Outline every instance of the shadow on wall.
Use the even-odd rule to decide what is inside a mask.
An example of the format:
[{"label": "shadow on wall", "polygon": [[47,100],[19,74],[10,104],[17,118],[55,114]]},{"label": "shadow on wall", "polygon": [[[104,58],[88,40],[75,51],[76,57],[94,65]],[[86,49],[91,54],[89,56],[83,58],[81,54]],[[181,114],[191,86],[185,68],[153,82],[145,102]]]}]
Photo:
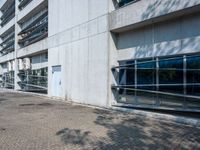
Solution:
[{"label": "shadow on wall", "polygon": [[[164,21],[164,22],[157,23],[140,28],[135,29],[130,31],[117,34],[114,35],[117,39],[115,43],[118,50],[123,50],[128,49],[133,50],[131,58],[151,57],[155,56],[166,55],[170,55],[179,53],[183,53],[188,51],[192,52],[192,50],[196,51],[200,51],[200,45],[198,44],[200,40],[199,35],[200,37],[200,30],[196,27],[200,25],[200,13],[198,13],[185,16],[174,19]],[[155,17],[155,16],[164,14],[168,13],[172,9],[180,5],[184,5],[185,7],[189,5],[189,1],[173,0],[164,0],[166,1],[156,0],[153,4],[149,5],[147,9],[144,12],[142,16],[143,20]],[[163,7],[161,9],[161,2]]]},{"label": "shadow on wall", "polygon": [[[163,15],[167,13],[170,13],[171,10],[173,10],[173,8],[176,8],[181,5],[185,7],[187,7],[189,5],[190,1],[176,0],[156,0],[154,3],[150,4],[144,12],[142,16],[142,18],[143,20],[151,18],[159,15]],[[162,8],[161,7],[162,4],[163,7]],[[196,1],[195,5],[197,3]],[[160,9],[158,8],[161,8],[161,9]]]},{"label": "shadow on wall", "polygon": [[[90,131],[84,131],[71,129],[67,128],[61,130],[56,133],[66,145],[78,146],[85,150],[87,149],[106,150],[110,149],[114,150],[125,149],[170,149],[198,149],[200,141],[200,130],[187,126],[185,126],[168,122],[158,122],[158,120],[153,120],[148,118],[144,116],[138,116],[124,113],[104,111],[105,110],[95,110],[94,113],[98,115],[94,122],[96,126],[101,126],[107,129],[107,134],[103,137],[94,137]],[[96,132],[101,132],[100,130]]]}]

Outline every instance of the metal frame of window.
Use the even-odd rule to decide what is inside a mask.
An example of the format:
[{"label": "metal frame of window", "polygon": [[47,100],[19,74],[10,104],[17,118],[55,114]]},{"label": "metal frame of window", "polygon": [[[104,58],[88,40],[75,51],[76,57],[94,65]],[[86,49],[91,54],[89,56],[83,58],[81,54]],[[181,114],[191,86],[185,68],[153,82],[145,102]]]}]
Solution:
[{"label": "metal frame of window", "polygon": [[21,10],[25,8],[32,0],[19,0],[20,4],[19,2],[18,8]]},{"label": "metal frame of window", "polygon": [[9,71],[11,72],[4,73],[2,76],[2,83],[1,83],[3,88],[14,89],[14,71]]},{"label": "metal frame of window", "polygon": [[[118,82],[118,85],[112,85],[111,88],[118,91],[121,90],[125,90],[125,93],[124,93],[126,96],[126,90],[135,91],[136,94],[139,91],[144,92],[151,93],[156,95],[155,102],[155,107],[159,107],[160,105],[159,97],[158,95],[160,94],[165,95],[178,97],[183,98],[183,106],[182,104],[183,109],[187,108],[187,104],[186,106],[187,100],[185,100],[189,98],[198,99],[200,102],[200,96],[192,95],[188,95],[187,92],[187,86],[192,85],[196,86],[200,86],[200,83],[187,83],[187,71],[192,71],[196,70],[200,71],[200,67],[199,69],[188,69],[187,66],[187,59],[191,57],[200,57],[200,54],[198,53],[194,54],[187,54],[170,56],[151,58],[154,59],[154,60],[142,62],[138,62],[138,60],[143,60],[145,59],[125,60],[122,62],[134,61],[134,63],[123,65],[125,64],[115,67],[112,68],[113,71],[117,69],[119,70],[121,69],[125,70],[130,69],[135,69],[135,73],[134,77],[135,83],[134,85],[128,85],[126,84],[120,85],[120,82]],[[160,84],[159,81],[159,71],[161,70],[178,70],[183,71],[183,83],[173,84]],[[137,75],[138,75],[137,71],[141,69],[146,70],[155,70],[156,72],[156,83],[154,84],[139,84],[137,83],[138,79]],[[182,69],[172,68],[160,68],[159,63],[160,61],[177,60],[178,58],[182,60],[183,61],[183,65]],[[159,90],[160,86],[161,88],[163,86],[183,86],[183,92],[182,94],[178,93],[164,92]],[[137,68],[137,65],[140,64],[148,63],[149,62],[154,62],[156,63],[156,67],[154,68]],[[156,90],[151,90],[137,88],[139,87],[156,87]],[[137,104],[137,94],[134,95],[133,98],[136,102]],[[133,66],[134,64],[134,67],[130,67]],[[120,60],[119,64],[121,62]]]},{"label": "metal frame of window", "polygon": [[2,12],[2,15],[0,19],[1,19],[1,24],[0,24],[2,27],[7,24],[10,20],[14,18],[15,14],[15,0],[4,10],[0,12]]},{"label": "metal frame of window", "polygon": [[22,38],[18,40],[18,44],[22,47],[24,47],[34,43],[41,40],[46,37],[48,36],[48,9],[46,9],[41,11],[32,18],[25,22],[21,25],[22,29],[22,31],[17,35],[20,35]]},{"label": "metal frame of window", "polygon": [[5,33],[7,34],[1,37],[2,41],[2,43],[0,45],[2,48],[0,51],[1,55],[5,55],[13,51],[14,51],[15,45],[14,47],[15,42],[15,38],[14,35],[15,37],[14,29],[13,27],[13,30],[9,31],[11,32]]},{"label": "metal frame of window", "polygon": [[140,0],[118,0],[118,7],[120,7],[120,8],[131,4],[136,2]]},{"label": "metal frame of window", "polygon": [[[46,67],[47,68],[43,68],[35,70],[26,70],[22,71],[17,75],[19,76],[21,81],[17,83],[21,86],[22,91],[27,91],[38,92],[42,92],[46,93],[48,88],[48,68]],[[43,75],[34,75],[33,71],[41,71],[42,69],[46,70],[46,75],[42,76]]]}]

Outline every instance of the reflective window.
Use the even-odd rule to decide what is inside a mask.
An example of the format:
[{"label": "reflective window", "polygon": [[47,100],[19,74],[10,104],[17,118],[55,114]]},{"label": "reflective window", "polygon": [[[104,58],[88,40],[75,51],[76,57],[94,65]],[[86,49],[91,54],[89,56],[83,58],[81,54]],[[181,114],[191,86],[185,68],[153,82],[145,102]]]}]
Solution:
[{"label": "reflective window", "polygon": [[135,83],[135,65],[134,61],[130,61],[126,63],[128,66],[126,70],[126,84],[129,85],[134,85]]},{"label": "reflective window", "polygon": [[139,60],[137,63],[137,87],[138,89],[155,90],[156,78],[156,63],[155,61],[151,59],[152,60],[147,60],[143,61]]},{"label": "reflective window", "polygon": [[200,81],[200,56],[195,57],[195,56],[193,57],[189,56],[191,57],[187,57],[187,94],[194,95],[200,95],[200,83],[199,85]]},{"label": "reflective window", "polygon": [[165,92],[179,93],[183,93],[183,57],[179,57],[181,58],[161,59],[159,61],[159,90]]},{"label": "reflective window", "polygon": [[119,84],[123,86],[119,88],[118,93],[120,98],[120,102],[123,103],[135,104],[138,106],[143,106],[147,105],[147,107],[151,105],[153,106],[172,109],[200,109],[200,54],[193,55],[172,56],[163,58],[145,59],[124,61],[120,63],[119,70]]}]

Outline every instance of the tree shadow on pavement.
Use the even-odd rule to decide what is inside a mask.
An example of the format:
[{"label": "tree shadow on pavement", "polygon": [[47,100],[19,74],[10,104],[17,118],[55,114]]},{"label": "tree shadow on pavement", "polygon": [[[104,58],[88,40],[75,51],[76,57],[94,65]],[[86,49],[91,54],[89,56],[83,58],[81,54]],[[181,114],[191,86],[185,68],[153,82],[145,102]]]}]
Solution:
[{"label": "tree shadow on pavement", "polygon": [[154,149],[152,150],[159,149],[200,149],[200,129],[194,127],[186,126],[168,121],[161,121],[154,119],[148,118],[145,116],[135,115],[126,113],[112,112],[101,110],[95,110],[98,116],[95,122],[98,125],[104,126],[108,129],[107,136],[108,136],[107,140],[111,140],[109,144],[101,141],[97,144],[99,149],[111,149],[115,150],[120,149]]},{"label": "tree shadow on pavement", "polygon": [[66,128],[64,129],[63,129],[57,132],[56,135],[60,136],[63,143],[64,142],[66,144],[72,144],[85,145],[89,140],[89,133],[90,133],[89,131],[83,132],[80,130],[70,129]]},{"label": "tree shadow on pavement", "polygon": [[[89,131],[82,131],[78,129],[72,129],[66,128],[61,130],[56,133],[57,136],[60,136],[62,142],[67,145],[69,144],[73,146],[79,145],[81,149],[107,150],[117,150],[148,149],[183,149],[200,149],[200,129],[194,127],[186,126],[168,121],[161,121],[154,119],[147,118],[146,116],[135,115],[128,113],[123,113],[115,111],[108,111],[95,109],[94,112],[97,116],[94,122],[94,126],[97,126],[105,128],[107,132],[103,137],[94,137],[95,134]],[[95,132],[101,132],[101,128],[100,130]]]}]

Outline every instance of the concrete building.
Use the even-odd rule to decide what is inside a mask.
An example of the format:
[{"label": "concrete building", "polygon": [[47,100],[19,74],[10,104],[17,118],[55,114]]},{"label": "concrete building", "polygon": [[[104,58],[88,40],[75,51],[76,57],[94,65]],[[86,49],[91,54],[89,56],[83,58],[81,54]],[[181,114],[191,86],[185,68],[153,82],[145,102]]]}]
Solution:
[{"label": "concrete building", "polygon": [[0,30],[1,44],[0,70],[2,87],[17,90],[47,93],[50,97],[59,97],[71,101],[103,107],[124,107],[179,110],[188,111],[200,111],[200,24],[200,0],[80,0],[0,0],[1,22],[1,26]]}]

